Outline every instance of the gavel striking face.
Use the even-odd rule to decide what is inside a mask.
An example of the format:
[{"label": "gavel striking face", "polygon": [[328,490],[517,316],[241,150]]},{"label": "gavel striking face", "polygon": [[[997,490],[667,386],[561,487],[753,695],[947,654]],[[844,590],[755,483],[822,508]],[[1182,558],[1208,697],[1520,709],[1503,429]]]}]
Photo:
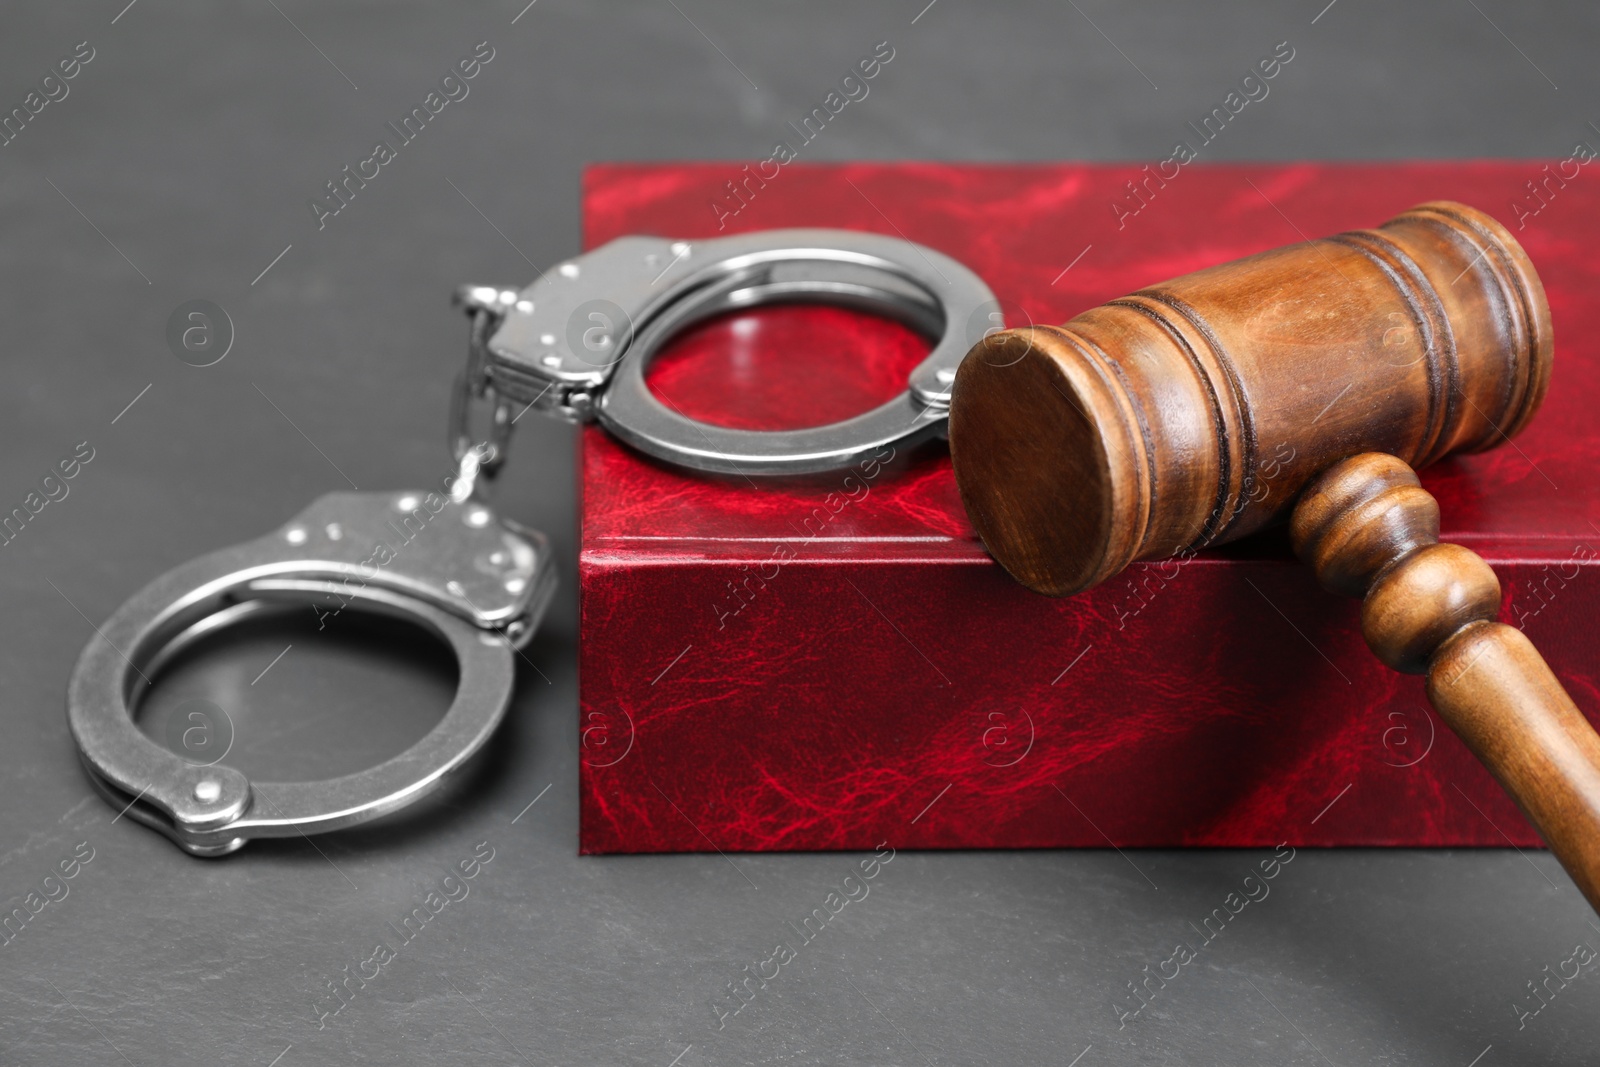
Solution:
[{"label": "gavel striking face", "polygon": [[1060,327],[1032,327],[993,333],[967,354],[955,381],[949,427],[956,478],[969,517],[989,551],[1018,581],[1042,593],[1065,596],[1090,588],[1137,560],[1186,555],[1288,518],[1294,548],[1330,590],[1363,597],[1362,632],[1378,657],[1397,670],[1428,675],[1428,696],[1441,715],[1517,801],[1595,908],[1600,911],[1600,739],[1521,632],[1497,622],[1500,586],[1488,564],[1467,548],[1438,542],[1439,508],[1411,471],[1448,454],[1494,448],[1524,427],[1544,398],[1552,360],[1551,318],[1542,285],[1525,252],[1498,222],[1462,204],[1431,201],[1379,227],[1270,251],[1162,283],[1085,312]]}]

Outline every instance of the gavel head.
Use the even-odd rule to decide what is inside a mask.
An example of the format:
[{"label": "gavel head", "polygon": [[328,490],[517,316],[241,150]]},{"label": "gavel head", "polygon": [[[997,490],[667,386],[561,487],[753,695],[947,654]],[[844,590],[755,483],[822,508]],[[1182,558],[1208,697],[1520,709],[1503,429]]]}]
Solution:
[{"label": "gavel head", "polygon": [[1501,224],[1464,204],[1430,201],[1378,227],[1282,248],[1177,278],[1085,312],[1062,326],[1003,330],[984,339],[962,361],[954,386],[948,434],[965,510],[990,552],[1016,578],[1036,591],[1064,596],[1093,586],[1137,559],[1164,558],[1242,536],[1286,516],[1306,484],[1334,462],[1362,452],[1386,452],[1418,467],[1451,453],[1491,448],[1518,432],[1538,408],[1546,389],[1552,357],[1551,318],[1542,286],[1524,250]]}]

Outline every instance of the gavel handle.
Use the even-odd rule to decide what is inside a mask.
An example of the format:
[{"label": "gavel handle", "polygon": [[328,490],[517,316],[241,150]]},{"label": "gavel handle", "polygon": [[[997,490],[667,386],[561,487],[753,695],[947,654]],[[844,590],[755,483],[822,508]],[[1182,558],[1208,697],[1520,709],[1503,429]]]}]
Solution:
[{"label": "gavel handle", "polygon": [[1495,621],[1466,626],[1441,646],[1429,665],[1427,691],[1433,706],[1514,799],[1551,848],[1590,903],[1600,912],[1600,738],[1556,679],[1535,647],[1520,631]]},{"label": "gavel handle", "polygon": [[1297,554],[1314,567],[1323,584],[1334,591],[1363,597],[1362,628],[1369,647],[1389,666],[1410,673],[1426,673],[1429,699],[1442,718],[1511,795],[1594,908],[1600,913],[1600,739],[1529,640],[1518,630],[1497,622],[1501,587],[1489,566],[1470,549],[1438,542],[1438,505],[1404,461],[1370,452],[1341,461],[1312,482],[1293,511],[1290,530]]}]

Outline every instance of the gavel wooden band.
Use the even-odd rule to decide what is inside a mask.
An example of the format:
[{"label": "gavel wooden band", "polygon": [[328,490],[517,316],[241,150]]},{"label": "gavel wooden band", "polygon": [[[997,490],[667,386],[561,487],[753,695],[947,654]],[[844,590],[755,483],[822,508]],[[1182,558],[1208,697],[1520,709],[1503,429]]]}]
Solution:
[{"label": "gavel wooden band", "polygon": [[1461,204],[1438,202],[1412,208],[1379,228],[1278,249],[1186,275],[1087,311],[1060,327],[1036,327],[993,333],[967,354],[954,383],[949,433],[962,502],[989,550],[1018,580],[1040,591],[1062,596],[1090,587],[1137,559],[1159,558],[1239,537],[1284,517],[1309,481],[1335,460],[1370,450],[1396,455],[1416,468],[1452,452],[1490,448],[1519,431],[1538,407],[1547,386],[1552,353],[1548,304],[1530,260],[1508,232],[1491,218]]},{"label": "gavel wooden band", "polygon": [[1363,597],[1363,632],[1374,653],[1395,669],[1428,674],[1428,693],[1438,711],[1511,794],[1600,912],[1600,739],[1521,632],[1497,623],[1499,585],[1488,565],[1468,549],[1438,542],[1438,507],[1411,470],[1452,453],[1495,447],[1523,428],[1544,399],[1553,353],[1548,303],[1531,261],[1509,232],[1490,217],[1462,204],[1433,201],[1405,212],[1380,227],[1278,249],[1174,279],[1085,312],[1062,326],[1001,331],[976,345],[957,372],[950,419],[950,444],[963,504],[989,551],[1018,580],[1040,592],[1065,596],[1091,587],[1137,559],[1160,558],[1233,539],[1289,517],[1296,549],[1330,589]]}]

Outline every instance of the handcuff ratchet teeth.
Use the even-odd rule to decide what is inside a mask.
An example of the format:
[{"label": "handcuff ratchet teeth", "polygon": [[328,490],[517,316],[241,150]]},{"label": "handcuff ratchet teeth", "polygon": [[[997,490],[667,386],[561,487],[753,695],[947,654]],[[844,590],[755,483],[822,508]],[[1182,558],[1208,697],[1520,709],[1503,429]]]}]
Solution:
[{"label": "handcuff ratchet teeth", "polygon": [[[991,291],[968,267],[934,250],[885,236],[839,230],[779,230],[701,241],[626,236],[557,266],[522,291],[470,285],[456,295],[470,319],[468,359],[451,398],[450,443],[459,468],[441,492],[330,492],[272,534],[182,564],[141,589],[95,632],[78,659],[67,693],[70,728],[90,778],[108,802],[199,856],[226,855],[252,838],[302,835],[352,826],[400,809],[433,791],[488,740],[509,707],[517,650],[532,636],[551,598],[555,577],[545,537],[498,516],[476,491],[503,463],[513,424],[527,407],[601,425],[644,453],[691,470],[744,475],[802,474],[847,467],[887,445],[912,444],[943,433],[957,363],[985,331],[1003,326]],[[452,649],[460,667],[457,694],[441,722],[410,749],[365,771],[319,782],[261,783],[218,761],[196,764],[148,738],[133,722],[142,686],[179,652],[211,633],[288,601],[397,615],[430,631]],[[738,430],[691,420],[652,394],[644,379],[649,362],[676,332],[720,312],[795,300],[836,304],[893,317],[930,338],[934,346],[897,398],[852,419],[807,429],[763,432]],[[487,399],[492,414],[484,433],[472,430],[473,407]]]}]

